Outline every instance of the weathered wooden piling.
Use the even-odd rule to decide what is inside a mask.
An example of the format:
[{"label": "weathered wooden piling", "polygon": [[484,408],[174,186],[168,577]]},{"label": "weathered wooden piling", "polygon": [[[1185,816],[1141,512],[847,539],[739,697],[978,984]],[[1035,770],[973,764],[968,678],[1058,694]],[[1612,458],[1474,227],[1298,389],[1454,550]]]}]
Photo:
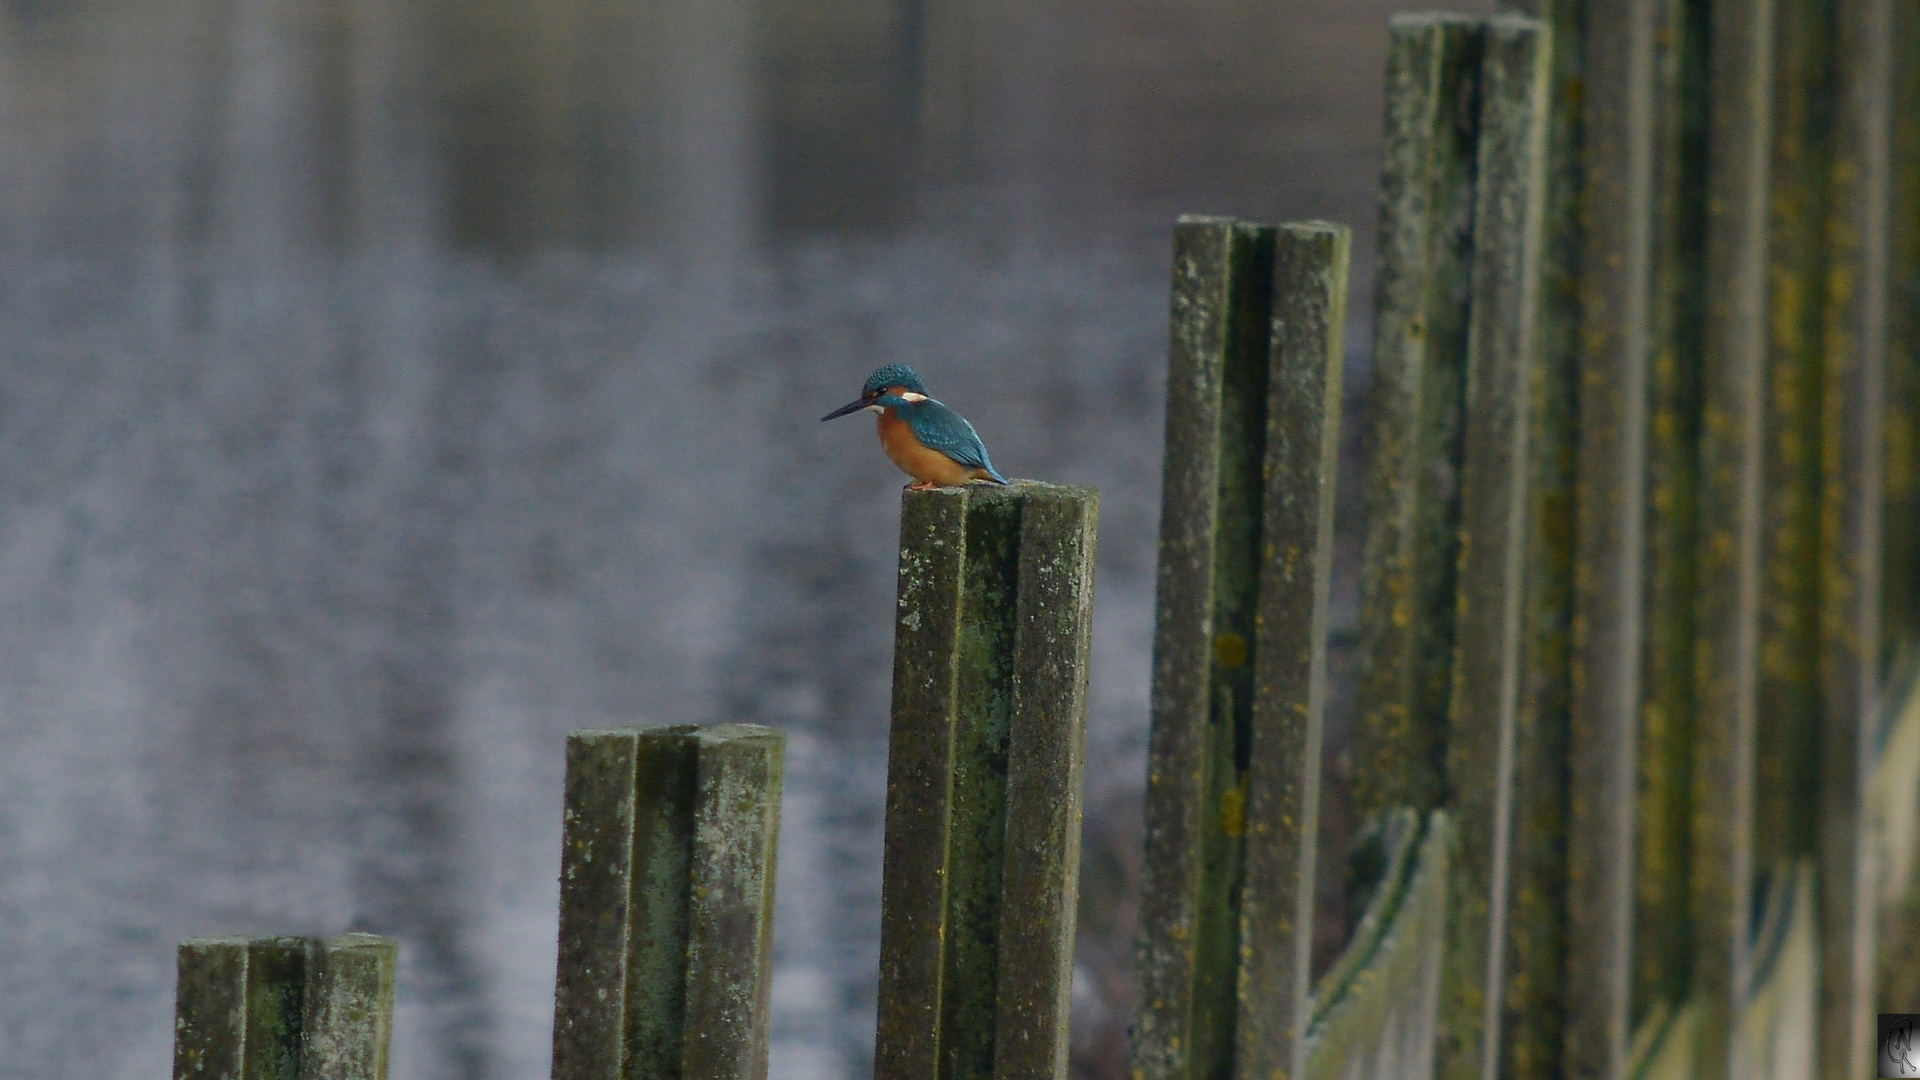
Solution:
[{"label": "weathered wooden piling", "polygon": [[[1649,925],[1645,936],[1680,979],[1664,985],[1661,1003],[1671,1012],[1694,1002],[1688,1047],[1672,1046],[1669,1059],[1690,1059],[1692,1075],[1728,1079],[1756,1075],[1743,1055],[1740,1029],[1755,982],[1749,925],[1753,890],[1762,607],[1761,592],[1766,510],[1768,339],[1767,306],[1774,128],[1774,0],[1720,0],[1711,7],[1716,47],[1711,65],[1709,118],[1713,132],[1706,168],[1704,295],[1694,300],[1703,310],[1698,447],[1691,768],[1687,783],[1688,845],[1660,864],[1683,870],[1685,933],[1677,935]],[[1658,913],[1641,910],[1647,922]]]},{"label": "weathered wooden piling", "polygon": [[1458,556],[1458,468],[1468,332],[1474,154],[1479,116],[1471,106],[1477,92],[1482,46],[1478,20],[1460,16],[1399,14],[1390,23],[1387,81],[1386,150],[1381,189],[1380,263],[1376,280],[1373,380],[1369,406],[1366,491],[1368,531],[1363,545],[1357,722],[1351,778],[1356,811],[1374,816],[1401,806],[1429,808],[1442,803],[1445,781],[1445,729],[1450,689]]},{"label": "weathered wooden piling", "polygon": [[1484,23],[1475,170],[1469,326],[1460,476],[1460,545],[1447,749],[1447,802],[1458,831],[1446,961],[1442,970],[1440,1076],[1477,1075],[1503,1057],[1511,900],[1531,880],[1515,872],[1515,823],[1529,802],[1516,766],[1536,739],[1521,723],[1534,715],[1522,707],[1529,609],[1526,561],[1530,548],[1532,400],[1540,373],[1535,335],[1542,232],[1550,34],[1538,20],[1508,15]]},{"label": "weathered wooden piling", "polygon": [[1920,651],[1920,6],[1902,5],[1895,12],[1894,185],[1892,208],[1885,486],[1887,504],[1883,543],[1883,628],[1898,693],[1886,700],[1887,711],[1899,717],[1886,739],[1875,782],[1884,776],[1889,796],[1880,801],[1884,875],[1877,998],[1881,1012],[1897,1008],[1896,1002],[1920,1000],[1920,874],[1915,873],[1917,833],[1914,799],[1920,798],[1920,785],[1901,775],[1900,742],[1920,738],[1920,705],[1910,670]]},{"label": "weathered wooden piling", "polygon": [[576,732],[568,740],[553,1068],[555,1080],[629,1080],[678,1077],[753,1080],[766,1076],[775,861],[783,770],[784,734],[757,725],[683,726]]},{"label": "weathered wooden piling", "polygon": [[[1562,380],[1543,366],[1538,341],[1551,51],[1545,23],[1522,17],[1399,16],[1390,27],[1388,124],[1368,486],[1370,519],[1363,564],[1359,706],[1353,770],[1356,806],[1375,816],[1399,806],[1452,808],[1457,837],[1440,999],[1439,1075],[1479,1076],[1487,1057],[1501,1055],[1503,1015],[1514,1010],[1535,1027],[1555,1020],[1548,993],[1558,921],[1555,881],[1561,870],[1552,660],[1533,656],[1564,630],[1564,586],[1550,566],[1536,589],[1527,563],[1566,535],[1550,523],[1565,515],[1564,483],[1534,461],[1535,403],[1563,411]],[[1511,949],[1532,978],[1508,988]],[[1510,913],[1524,909],[1524,932],[1509,940]],[[1548,491],[1533,491],[1536,475],[1549,479]]]},{"label": "weathered wooden piling", "polygon": [[1837,1075],[1865,1076],[1874,1063],[1876,884],[1866,799],[1878,752],[1883,671],[1881,608],[1890,247],[1894,6],[1891,0],[1837,0],[1835,7],[1835,108],[1822,395],[1820,661],[1821,694],[1819,836],[1821,1011],[1816,1060]]},{"label": "weathered wooden piling", "polygon": [[1326,635],[1349,235],[1342,227],[1315,222],[1266,227],[1218,218],[1182,218],[1175,232],[1173,300],[1140,958],[1142,989],[1132,1048],[1135,1075],[1152,1077],[1300,1076],[1305,1054]]},{"label": "weathered wooden piling", "polygon": [[880,1080],[958,1080],[991,1077],[1065,1077],[1080,831],[1097,494],[1089,488],[1021,481],[1007,487],[977,486],[906,492],[903,503],[882,903],[881,956],[875,1075]]},{"label": "weathered wooden piling", "polygon": [[1564,1066],[1571,1077],[1616,1079],[1624,1076],[1629,1050],[1633,838],[1642,665],[1648,418],[1648,375],[1652,304],[1658,6],[1645,0],[1595,0],[1587,9],[1583,56],[1582,147],[1586,227],[1582,245],[1580,435],[1575,635],[1571,718],[1567,992]]},{"label": "weathered wooden piling", "polygon": [[182,943],[178,953],[174,1077],[183,1080],[386,1080],[393,1007],[397,948],[394,939],[361,934],[321,938],[270,936],[190,939]]}]

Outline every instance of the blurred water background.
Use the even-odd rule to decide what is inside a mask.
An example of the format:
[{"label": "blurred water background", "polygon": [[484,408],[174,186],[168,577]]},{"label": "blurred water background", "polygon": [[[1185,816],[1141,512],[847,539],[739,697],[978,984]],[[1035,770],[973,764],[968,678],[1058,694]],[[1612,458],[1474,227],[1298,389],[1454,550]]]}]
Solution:
[{"label": "blurred water background", "polygon": [[[1074,1064],[1080,1076],[1122,1076],[1146,726],[1170,225],[1176,212],[1334,218],[1357,228],[1355,357],[1364,355],[1387,0],[5,0],[0,5],[0,1077],[65,1080],[169,1075],[174,943],[211,932],[377,930],[402,938],[395,1080],[543,1077],[547,1072],[564,733],[580,727],[753,720],[792,736],[780,858],[772,1074],[778,1080],[869,1075],[898,487],[863,418],[818,425],[880,362],[905,360],[976,424],[1006,473],[1098,485],[1103,493]],[[1343,594],[1351,597],[1353,501],[1347,484]]]}]

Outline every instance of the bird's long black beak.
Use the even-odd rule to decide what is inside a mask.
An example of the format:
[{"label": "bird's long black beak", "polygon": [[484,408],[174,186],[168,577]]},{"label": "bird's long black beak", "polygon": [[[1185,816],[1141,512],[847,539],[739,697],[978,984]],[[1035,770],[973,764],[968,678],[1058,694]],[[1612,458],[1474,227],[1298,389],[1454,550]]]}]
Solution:
[{"label": "bird's long black beak", "polygon": [[849,403],[831,412],[821,418],[822,422],[855,412],[867,407],[871,403],[864,398]]}]

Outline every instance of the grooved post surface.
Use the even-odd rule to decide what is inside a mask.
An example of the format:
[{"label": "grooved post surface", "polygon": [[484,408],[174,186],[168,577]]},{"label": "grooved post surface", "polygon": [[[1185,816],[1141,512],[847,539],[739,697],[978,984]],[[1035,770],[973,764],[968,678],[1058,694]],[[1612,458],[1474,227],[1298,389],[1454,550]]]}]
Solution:
[{"label": "grooved post surface", "polygon": [[1500,1056],[1515,804],[1514,767],[1521,733],[1518,728],[1526,608],[1531,416],[1537,349],[1534,337],[1541,241],[1550,38],[1543,22],[1505,15],[1485,23],[1477,158],[1460,515],[1460,555],[1448,746],[1448,798],[1459,832],[1447,956],[1442,974],[1440,1076],[1480,1076]]},{"label": "grooved post surface", "polygon": [[1175,231],[1166,433],[1142,888],[1139,1007],[1131,1038],[1134,1075],[1169,1080],[1216,1077],[1231,1067],[1236,1012],[1240,860],[1246,823],[1246,791],[1241,785],[1251,731],[1252,662],[1258,647],[1254,624],[1267,362],[1271,330],[1273,230],[1224,219],[1183,217]]},{"label": "grooved post surface", "polygon": [[765,1075],[773,867],[784,736],[765,727],[730,725],[706,729],[677,725],[651,728],[576,732],[568,740],[553,1074],[556,1080],[623,1080],[688,1077],[752,1080]]},{"label": "grooved post surface", "polygon": [[1241,893],[1235,1076],[1266,1079],[1303,1076],[1310,1005],[1310,971],[1332,549],[1332,517],[1337,471],[1350,232],[1339,225],[1311,222],[1280,225],[1275,242],[1270,356],[1250,746],[1247,779],[1244,879]]},{"label": "grooved post surface", "polygon": [[1689,807],[1696,666],[1695,642],[1701,346],[1706,299],[1703,288],[1708,110],[1709,4],[1693,0],[1661,0],[1657,10],[1653,105],[1654,125],[1648,338],[1648,416],[1643,619],[1633,854],[1632,941],[1628,1009],[1634,1031],[1650,1016],[1669,1015],[1686,1000],[1692,956],[1689,944]]},{"label": "grooved post surface", "polygon": [[681,1076],[703,1080],[763,1080],[767,1075],[776,857],[783,776],[785,735],[758,725],[720,725],[696,730],[691,737],[697,749],[697,784],[693,811],[692,856],[687,881],[685,1012],[681,1051]]},{"label": "grooved post surface", "polygon": [[1523,679],[1516,712],[1508,940],[1503,1006],[1501,1075],[1516,1080],[1559,1080],[1565,1017],[1566,892],[1569,742],[1579,387],[1579,287],[1583,233],[1581,139],[1583,9],[1579,0],[1532,0],[1511,5],[1548,22],[1552,37],[1542,245],[1529,447],[1531,466]]},{"label": "grooved post surface", "polygon": [[1374,816],[1404,804],[1429,809],[1442,801],[1458,543],[1458,467],[1466,354],[1470,248],[1482,21],[1461,16],[1399,15],[1390,22],[1380,245],[1365,499],[1368,525],[1363,547],[1356,727],[1351,774],[1356,811]]},{"label": "grooved post surface", "polygon": [[301,1075],[319,1080],[386,1080],[389,1074],[389,1053],[393,1016],[398,947],[394,938],[365,934],[347,934],[313,941],[305,1007],[305,1047]]},{"label": "grooved post surface", "polygon": [[1864,803],[1874,760],[1880,715],[1882,529],[1892,124],[1893,0],[1838,0],[1836,7],[1836,87],[1823,393],[1821,517],[1822,571],[1820,604],[1821,682],[1819,865],[1821,929],[1818,1061],[1835,1075],[1865,1076],[1874,1064],[1874,869]]},{"label": "grooved post surface", "polygon": [[1717,0],[1710,6],[1714,39],[1710,115],[1715,137],[1709,146],[1700,443],[1697,575],[1697,651],[1688,889],[1692,961],[1689,984],[1698,1010],[1695,1068],[1698,1076],[1736,1080],[1754,1073],[1735,1051],[1736,1029],[1752,979],[1749,922],[1754,864],[1753,832],[1766,406],[1767,280],[1771,178],[1774,24],[1773,0]]},{"label": "grooved post surface", "polygon": [[1567,993],[1563,1067],[1573,1080],[1623,1079],[1629,1051],[1633,834],[1637,772],[1636,736],[1641,702],[1649,375],[1658,7],[1654,0],[1587,0],[1583,82],[1586,237],[1583,249],[1580,414],[1575,598],[1576,612],[1571,711]]},{"label": "grooved post surface", "polygon": [[1814,854],[1818,816],[1804,811],[1817,800],[1817,736],[1820,715],[1819,666],[1821,411],[1827,251],[1826,223],[1831,176],[1832,0],[1776,0],[1773,145],[1771,163],[1766,411],[1763,434],[1766,461],[1763,482],[1753,844],[1756,870],[1772,871]]},{"label": "grooved post surface", "polygon": [[1013,675],[1013,710],[1009,735],[1003,909],[1012,916],[1001,920],[998,957],[994,1076],[1024,1080],[1064,1080],[1067,1074],[1084,777],[1085,739],[1098,498],[1092,489],[1023,484]]},{"label": "grooved post surface", "polygon": [[[882,1080],[960,1080],[998,1075],[1064,1076],[1064,1004],[1068,993],[1079,815],[1095,494],[1089,489],[1021,481],[1011,485],[908,491],[903,497],[894,698],[883,880],[880,994],[875,1073]],[[1031,950],[1012,955],[1006,935],[1020,919],[1033,922],[1011,930]],[[1015,770],[1008,759],[1016,744],[1033,755]],[[1032,909],[1008,907],[1009,891]]]},{"label": "grooved post surface", "polygon": [[[684,887],[673,889],[673,870],[683,876],[692,757],[684,726],[664,729],[577,732],[568,737],[552,1073],[556,1080],[618,1080],[630,1055],[671,1076],[674,1063],[669,1048],[677,1039],[680,1014],[678,960],[684,950]],[[642,985],[628,984],[633,950],[650,961],[634,973]],[[640,1017],[628,1015],[641,1000],[650,1006]],[[641,884],[651,876],[665,888],[650,891]],[[645,910],[637,920],[632,908],[637,892]],[[647,928],[634,936],[635,921]]]},{"label": "grooved post surface", "polygon": [[903,495],[887,790],[875,1074],[877,1080],[937,1080],[939,1070],[939,1031],[946,933],[948,835],[952,790],[966,492],[961,488]]},{"label": "grooved post surface", "polygon": [[397,945],[394,939],[362,933],[323,938],[272,936],[189,939],[179,946],[174,1074],[178,1080],[386,1080],[392,1020]]}]

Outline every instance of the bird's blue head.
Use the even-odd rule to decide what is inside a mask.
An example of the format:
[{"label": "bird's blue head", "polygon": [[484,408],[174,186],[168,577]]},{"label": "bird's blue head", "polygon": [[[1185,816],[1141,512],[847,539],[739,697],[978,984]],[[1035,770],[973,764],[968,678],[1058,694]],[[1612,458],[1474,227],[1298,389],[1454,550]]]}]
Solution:
[{"label": "bird's blue head", "polygon": [[918,374],[909,366],[902,364],[888,364],[877,369],[869,375],[864,384],[860,398],[828,414],[822,420],[828,420],[867,408],[884,408],[875,404],[889,389],[898,388],[907,394],[917,395],[908,401],[924,400],[927,394],[925,386]]},{"label": "bird's blue head", "polygon": [[900,387],[910,392],[927,394],[926,387],[914,369],[904,364],[888,364],[877,369],[869,375],[863,386],[862,397],[877,397],[890,387]]}]

